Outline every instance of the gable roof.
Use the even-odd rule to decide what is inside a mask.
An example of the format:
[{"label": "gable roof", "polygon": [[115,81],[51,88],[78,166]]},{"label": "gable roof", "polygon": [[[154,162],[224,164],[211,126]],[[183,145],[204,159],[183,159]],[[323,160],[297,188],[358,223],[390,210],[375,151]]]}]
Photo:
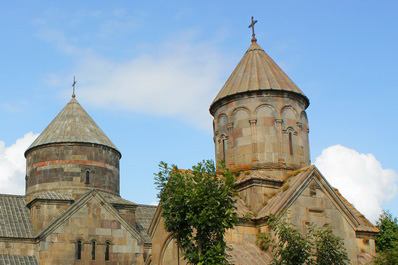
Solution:
[{"label": "gable roof", "polygon": [[150,225],[156,211],[157,207],[158,206],[142,205],[138,205],[135,215],[136,219],[136,227],[138,231],[145,239],[146,243],[151,243],[151,239],[148,233],[148,229]]},{"label": "gable roof", "polygon": [[266,252],[260,250],[255,244],[247,242],[243,242],[241,243],[229,243],[228,245],[233,248],[228,251],[229,256],[227,261],[232,265],[258,265],[269,264],[273,259],[269,256],[268,256]]},{"label": "gable roof", "polygon": [[26,151],[25,154],[33,148],[49,144],[58,143],[86,143],[97,144],[109,147],[115,150],[120,154],[120,153],[116,147],[82,107],[74,97],[69,102],[39,136],[29,147]]},{"label": "gable roof", "polygon": [[112,214],[116,220],[118,220],[125,229],[139,241],[143,243],[146,241],[139,232],[122,218],[117,211],[99,192],[95,190],[91,190],[80,198],[72,205],[68,209],[62,213],[57,217],[39,234],[39,238],[44,238],[51,234],[55,230],[66,221],[75,213],[85,205],[89,201],[94,198],[98,200],[100,204]]},{"label": "gable roof", "polygon": [[26,206],[26,201],[25,196],[10,195],[0,194],[0,237],[25,238],[34,238],[35,234],[29,212],[28,208]]},{"label": "gable roof", "polygon": [[135,203],[122,198],[121,197],[108,192],[102,191],[97,191],[106,201],[112,205],[123,205],[136,206],[137,204]]},{"label": "gable roof", "polygon": [[0,254],[0,264],[9,265],[39,265],[39,264],[34,256],[30,256],[14,255],[6,255]]},{"label": "gable roof", "polygon": [[55,192],[47,191],[49,192],[44,192],[33,196],[30,201],[26,206],[29,208],[37,201],[66,201],[73,202],[75,199],[71,196],[69,196]]},{"label": "gable roof", "polygon": [[309,100],[305,95],[287,75],[272,59],[257,43],[256,41],[253,41],[248,49],[228,79],[214,100],[212,105],[218,101],[229,96],[251,91],[270,90],[289,91],[303,96],[307,102],[307,107],[309,104]]},{"label": "gable roof", "polygon": [[296,199],[306,187],[310,184],[311,180],[316,180],[318,184],[323,187],[324,191],[330,195],[341,210],[351,222],[353,224],[356,231],[373,232],[378,232],[379,230],[369,221],[335,189],[331,186],[317,168],[313,165],[297,171],[295,176],[291,176],[279,190],[277,194],[273,197],[270,200],[259,212],[256,219],[261,219],[268,216],[273,215],[275,216],[285,211]]}]

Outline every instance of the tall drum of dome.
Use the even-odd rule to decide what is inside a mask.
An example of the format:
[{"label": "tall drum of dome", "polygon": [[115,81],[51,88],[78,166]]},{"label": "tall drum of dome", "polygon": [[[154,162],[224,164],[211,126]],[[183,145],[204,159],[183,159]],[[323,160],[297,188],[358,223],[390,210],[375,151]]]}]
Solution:
[{"label": "tall drum of dome", "polygon": [[210,106],[210,112],[214,118],[213,122],[216,158],[217,162],[223,159],[228,167],[234,169],[260,169],[271,172],[272,176],[280,177],[289,170],[293,170],[310,165],[309,143],[308,136],[308,122],[305,110],[309,105],[309,100],[296,85],[257,43],[254,33],[254,25],[256,21],[252,20],[251,27],[253,31],[252,43]]},{"label": "tall drum of dome", "polygon": [[78,102],[73,92],[72,98],[69,102],[25,152],[27,166],[26,175],[26,193],[28,202],[43,193],[52,192],[62,195],[72,196],[76,198],[90,190],[95,189],[107,192],[119,196],[119,161],[121,157],[121,153]]}]

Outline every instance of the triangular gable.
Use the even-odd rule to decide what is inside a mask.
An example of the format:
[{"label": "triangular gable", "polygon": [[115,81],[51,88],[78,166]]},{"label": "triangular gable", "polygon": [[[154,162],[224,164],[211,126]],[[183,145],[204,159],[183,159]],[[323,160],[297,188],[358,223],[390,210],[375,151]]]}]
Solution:
[{"label": "triangular gable", "polygon": [[276,216],[285,212],[297,199],[305,189],[309,186],[312,181],[315,181],[316,183],[331,200],[337,208],[352,226],[356,230],[360,229],[361,231],[365,229],[370,232],[377,232],[378,230],[365,218],[339,193],[331,186],[325,178],[315,166],[311,166],[302,169],[297,174],[286,181],[279,191],[269,202],[264,208],[260,210],[256,218],[259,219],[272,215]]},{"label": "triangular gable", "polygon": [[95,190],[92,190],[83,196],[79,199],[70,207],[51,222],[38,236],[40,238],[45,238],[53,232],[60,226],[64,223],[87,203],[91,200],[94,199],[98,201],[116,220],[120,222],[123,227],[135,238],[142,244],[145,242],[144,238],[140,235],[138,231],[123,219],[119,214],[103,197],[100,193]]}]

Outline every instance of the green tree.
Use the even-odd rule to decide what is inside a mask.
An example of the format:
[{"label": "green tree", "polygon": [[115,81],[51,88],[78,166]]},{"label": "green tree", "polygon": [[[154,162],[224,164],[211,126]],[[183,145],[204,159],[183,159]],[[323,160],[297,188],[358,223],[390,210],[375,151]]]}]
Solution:
[{"label": "green tree", "polygon": [[398,264],[398,218],[392,216],[392,214],[388,211],[384,211],[381,215],[379,219],[376,224],[380,231],[375,237],[377,254],[374,260],[374,264],[379,265],[394,265]]},{"label": "green tree", "polygon": [[376,249],[378,252],[396,248],[398,248],[398,220],[397,218],[392,216],[392,214],[388,211],[384,211],[377,222],[376,221],[376,225],[380,231],[375,238],[376,244]]},{"label": "green tree", "polygon": [[377,254],[373,261],[375,265],[397,265],[398,263],[398,248],[393,248],[395,249],[388,249]]},{"label": "green tree", "polygon": [[349,264],[348,256],[342,239],[334,235],[331,227],[329,226],[317,229],[312,225],[308,227],[304,236],[299,232],[297,228],[281,219],[279,220],[271,216],[268,226],[275,236],[277,240],[269,240],[272,236],[268,233],[260,233],[256,242],[264,251],[269,248],[273,249],[274,259],[272,264],[277,265],[300,265],[304,264],[319,265],[342,265]]},{"label": "green tree", "polygon": [[305,238],[294,226],[283,221],[275,224],[274,226],[274,230],[276,233],[278,239],[276,244],[273,248],[275,251],[274,256],[273,265],[299,265],[304,264],[309,262],[311,256],[312,244],[312,233],[309,229]]},{"label": "green tree", "polygon": [[212,160],[208,160],[199,163],[190,170],[184,171],[179,169],[174,164],[170,167],[162,161],[159,166],[160,172],[155,175],[155,183],[160,191],[158,195],[162,209],[162,216],[164,220],[166,231],[172,233],[183,253],[184,259],[191,264],[205,265],[215,265],[228,264],[226,251],[227,247],[224,237],[226,230],[234,227],[238,220],[235,204],[234,175],[222,164],[217,170]]},{"label": "green tree", "polygon": [[324,229],[320,229],[314,232],[314,236],[315,254],[314,254],[316,262],[315,263],[319,265],[346,265],[349,261],[348,256],[345,249],[343,240],[333,234],[332,226],[328,225]]}]

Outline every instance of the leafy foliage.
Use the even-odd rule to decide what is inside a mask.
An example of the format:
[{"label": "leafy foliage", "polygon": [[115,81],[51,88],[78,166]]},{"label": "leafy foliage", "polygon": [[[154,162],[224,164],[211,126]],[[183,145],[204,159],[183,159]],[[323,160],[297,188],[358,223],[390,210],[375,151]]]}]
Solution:
[{"label": "leafy foliage", "polygon": [[342,239],[334,235],[331,227],[329,226],[317,229],[312,225],[308,226],[304,236],[299,232],[297,228],[283,220],[278,221],[275,217],[271,217],[268,223],[268,227],[272,230],[277,240],[272,240],[272,237],[270,233],[259,233],[263,235],[257,237],[256,244],[265,251],[269,248],[262,248],[262,246],[270,247],[273,251],[274,256],[273,265],[300,265],[304,264],[313,265],[342,265],[349,264],[348,256]]},{"label": "leafy foliage", "polygon": [[378,254],[373,261],[375,265],[397,265],[398,263],[398,248],[393,248],[395,249],[388,249],[379,253]]},{"label": "leafy foliage", "polygon": [[312,242],[312,232],[308,231],[307,233],[307,237],[302,236],[300,232],[296,228],[289,224],[285,222],[280,222],[275,226],[278,239],[275,248],[274,258],[273,265],[299,265],[304,264],[309,261],[311,256]]},{"label": "leafy foliage", "polygon": [[375,238],[376,242],[376,249],[378,252],[396,248],[398,248],[398,220],[395,216],[394,218],[391,213],[387,211],[384,211],[375,225],[379,228],[380,232]]},{"label": "leafy foliage", "polygon": [[398,218],[392,216],[390,212],[386,211],[382,213],[382,214],[377,222],[377,226],[381,232],[375,237],[376,243],[376,249],[378,253],[374,260],[374,264],[379,265],[394,265],[398,264]]},{"label": "leafy foliage", "polygon": [[261,250],[266,251],[270,248],[272,244],[272,240],[270,234],[268,233],[258,233],[256,237],[256,243],[259,247]]},{"label": "leafy foliage", "polygon": [[235,202],[234,177],[223,163],[217,171],[212,160],[209,160],[199,163],[190,170],[186,171],[180,170],[174,164],[170,167],[162,161],[159,166],[160,172],[155,175],[155,183],[160,191],[158,195],[162,209],[162,216],[164,220],[166,231],[171,233],[183,251],[184,258],[191,264],[205,265],[216,265],[228,264],[226,260],[227,256],[226,252],[227,246],[224,240],[224,236],[227,229],[233,228],[238,221],[238,217],[235,211]]},{"label": "leafy foliage", "polygon": [[343,265],[349,262],[348,256],[342,239],[334,235],[330,224],[323,229],[317,230],[314,234],[315,248],[315,252],[316,264],[321,265],[328,265],[332,264],[337,265]]}]

